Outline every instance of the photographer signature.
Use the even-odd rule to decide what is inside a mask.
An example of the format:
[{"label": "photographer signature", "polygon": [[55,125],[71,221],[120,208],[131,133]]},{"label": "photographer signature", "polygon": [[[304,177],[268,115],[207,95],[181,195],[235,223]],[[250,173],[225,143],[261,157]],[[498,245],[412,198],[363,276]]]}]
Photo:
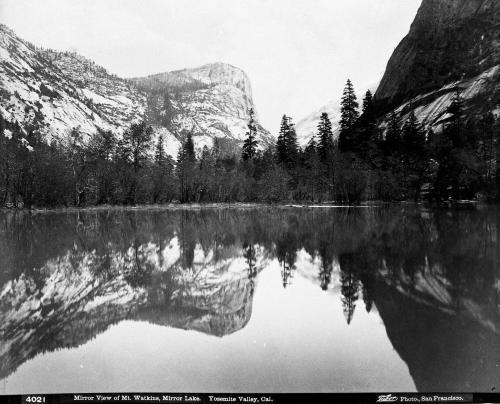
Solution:
[{"label": "photographer signature", "polygon": [[394,396],[393,396],[390,394],[386,395],[379,395],[377,401],[378,402],[391,402],[398,401],[398,397]]}]

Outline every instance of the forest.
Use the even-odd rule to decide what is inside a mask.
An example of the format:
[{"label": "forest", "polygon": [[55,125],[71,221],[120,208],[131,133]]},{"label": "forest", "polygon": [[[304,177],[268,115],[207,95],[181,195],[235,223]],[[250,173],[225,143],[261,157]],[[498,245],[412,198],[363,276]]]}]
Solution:
[{"label": "forest", "polygon": [[292,118],[283,114],[276,143],[265,147],[259,144],[254,114],[251,110],[247,134],[240,153],[232,154],[223,151],[216,140],[213,148],[196,152],[192,135],[188,133],[176,159],[166,154],[163,136],[155,139],[152,127],[146,122],[134,123],[119,137],[108,131],[100,131],[89,139],[77,128],[72,129],[66,141],[47,144],[37,132],[0,117],[0,206],[28,208],[109,205],[161,204],[167,203],[244,202],[280,203],[287,202],[316,203],[329,202],[356,204],[365,201],[426,201],[437,204],[455,200],[480,200],[493,202],[500,200],[500,167],[497,157],[500,153],[500,120],[490,112],[480,116],[468,116],[458,91],[454,96],[440,131],[426,130],[412,111],[405,121],[393,111],[382,126],[377,115],[377,106],[370,91],[366,92],[360,107],[352,83],[348,80],[342,95],[338,136],[334,136],[330,119],[325,112],[321,115],[316,134],[304,148],[299,147]]}]

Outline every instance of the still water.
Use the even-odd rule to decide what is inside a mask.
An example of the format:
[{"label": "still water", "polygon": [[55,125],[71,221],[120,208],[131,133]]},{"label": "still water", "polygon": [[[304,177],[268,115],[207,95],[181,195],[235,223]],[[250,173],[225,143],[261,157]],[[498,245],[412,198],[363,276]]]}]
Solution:
[{"label": "still water", "polygon": [[375,391],[490,391],[500,389],[500,210],[495,208],[462,211],[426,210],[419,207],[369,208],[304,209],[294,208],[223,209],[154,211],[120,210],[68,213],[0,213],[0,394],[128,391],[165,392],[342,392]]}]

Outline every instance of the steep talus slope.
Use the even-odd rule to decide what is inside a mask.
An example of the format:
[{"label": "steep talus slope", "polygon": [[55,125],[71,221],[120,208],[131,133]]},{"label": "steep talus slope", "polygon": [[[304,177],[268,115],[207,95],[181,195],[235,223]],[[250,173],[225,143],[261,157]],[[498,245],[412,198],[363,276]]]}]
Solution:
[{"label": "steep talus slope", "polygon": [[144,113],[145,96],[136,89],[127,81],[109,73],[106,69],[97,65],[92,61],[75,53],[63,52],[59,52],[51,50],[47,50],[43,52],[43,56],[49,60],[77,85],[81,90],[85,98],[86,102],[91,108],[95,107],[99,115],[118,129],[123,129],[129,123],[142,117]]},{"label": "steep talus slope", "polygon": [[376,93],[375,97],[382,112],[398,109],[404,115],[411,109],[419,108],[417,116],[429,126],[436,126],[446,119],[445,113],[453,94],[458,91],[464,100],[466,108],[473,112],[482,112],[496,109],[500,103],[500,9],[500,2],[493,0],[423,0],[422,4],[408,34],[398,46],[389,61],[384,76]]},{"label": "steep talus slope", "polygon": [[98,127],[120,133],[133,121],[141,118],[145,111],[145,97],[123,80],[108,73],[88,60],[75,54],[41,50],[16,36],[13,31],[0,24],[0,74],[2,78],[0,82],[0,111],[5,118],[12,122],[16,121],[26,130],[36,130],[46,137],[48,141],[54,139],[64,139],[72,128],[78,128],[86,135],[96,133]]}]

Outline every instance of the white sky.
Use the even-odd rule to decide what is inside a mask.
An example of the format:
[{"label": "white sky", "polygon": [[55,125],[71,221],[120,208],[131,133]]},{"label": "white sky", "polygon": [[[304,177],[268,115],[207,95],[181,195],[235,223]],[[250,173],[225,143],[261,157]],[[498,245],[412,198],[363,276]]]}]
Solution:
[{"label": "white sky", "polygon": [[350,77],[356,88],[368,88],[380,80],[391,53],[409,29],[421,0],[0,0],[0,21],[8,25],[21,37],[37,45],[62,50],[75,50],[122,77],[140,76],[220,61],[229,63],[245,70],[251,80],[257,109],[261,124],[276,133],[282,113],[290,114],[296,122],[331,99],[339,98],[346,79]]}]

